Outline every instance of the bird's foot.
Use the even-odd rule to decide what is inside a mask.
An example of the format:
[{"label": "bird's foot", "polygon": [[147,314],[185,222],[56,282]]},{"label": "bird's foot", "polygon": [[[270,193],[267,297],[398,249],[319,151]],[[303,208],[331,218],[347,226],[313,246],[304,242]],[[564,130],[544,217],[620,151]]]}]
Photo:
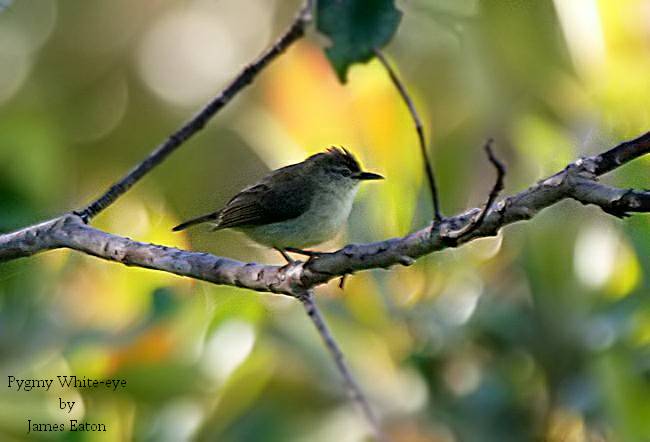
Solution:
[{"label": "bird's foot", "polygon": [[[305,264],[307,267],[312,260],[317,259],[321,256],[328,252],[322,252],[307,250],[296,248],[291,247],[287,247],[283,249],[277,249],[285,258],[290,263],[286,265],[289,265],[295,262],[290,256],[288,256],[287,252],[293,253],[309,257]],[[353,273],[345,273],[339,280],[338,286],[342,290],[344,289],[347,277]]]},{"label": "bird's foot", "polygon": [[339,281],[338,286],[340,290],[344,290],[346,281],[347,281],[348,276],[352,273],[347,273],[340,277]]},{"label": "bird's foot", "polygon": [[323,252],[307,250],[292,247],[288,247],[284,249],[285,251],[309,257],[305,264],[306,267],[313,261],[317,259],[328,252]]},{"label": "bird's foot", "polygon": [[285,251],[305,256],[309,257],[308,258],[305,264],[307,266],[313,261],[317,259],[327,252],[322,252],[307,250],[296,248],[290,247],[286,247]]},{"label": "bird's foot", "polygon": [[294,259],[284,250],[280,248],[275,248],[283,257],[287,262],[287,265],[290,265],[295,263]]}]

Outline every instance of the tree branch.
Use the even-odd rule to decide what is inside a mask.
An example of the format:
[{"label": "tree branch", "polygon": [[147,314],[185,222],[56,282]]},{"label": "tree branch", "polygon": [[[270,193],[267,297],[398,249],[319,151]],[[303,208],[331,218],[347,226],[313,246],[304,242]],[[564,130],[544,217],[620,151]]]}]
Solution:
[{"label": "tree branch", "polygon": [[0,235],[0,262],[33,255],[42,251],[60,248],[70,248],[105,260],[114,261],[125,265],[153,269],[214,283],[248,288],[254,290],[288,294],[294,297],[296,276],[290,277],[296,271],[295,267],[268,266],[251,263],[245,263],[205,253],[187,251],[159,245],[138,242],[127,238],[102,231],[85,224],[78,215],[69,214],[10,234]]},{"label": "tree branch", "polygon": [[439,223],[443,220],[441,212],[439,199],[435,177],[432,165],[428,155],[425,136],[423,126],[414,104],[405,87],[388,61],[380,50],[375,48],[374,53],[384,67],[407,107],[414,123],[416,131],[418,136],[420,151],[423,161],[428,184],[432,198],[432,202],[434,214],[434,220]]},{"label": "tree branch", "polygon": [[274,44],[240,72],[235,79],[224,88],[220,94],[211,101],[205,107],[149,154],[149,156],[136,166],[98,198],[85,208],[77,212],[86,223],[110,205],[133,186],[137,182],[207,124],[209,120],[213,117],[245,87],[249,85],[264,68],[294,42],[304,35],[305,28],[312,18],[313,0],[307,0],[287,30]]},{"label": "tree branch", "polygon": [[[650,211],[650,192],[611,187],[598,183],[597,176],[604,170],[614,170],[601,166],[609,153],[578,160],[559,172],[533,185],[520,193],[504,198],[491,206],[480,225],[451,244],[446,239],[448,233],[460,230],[475,218],[482,210],[475,208],[402,237],[366,244],[349,245],[332,253],[324,253],[306,262],[298,261],[283,267],[242,262],[212,255],[139,242],[99,230],[84,224],[79,216],[70,214],[12,233],[0,235],[0,262],[32,255],[44,251],[59,248],[69,248],[104,259],[128,265],[155,269],[210,282],[293,296],[348,273],[375,268],[387,268],[393,265],[411,265],[418,257],[451,247],[455,247],[478,238],[496,235],[500,229],[515,222],[531,219],[542,210],[564,199],[573,199],[585,204],[593,204],[602,208],[605,212],[619,216]],[[634,153],[618,151],[619,166],[639,156],[639,148],[650,143],[650,131],[637,139],[621,144]]]}]

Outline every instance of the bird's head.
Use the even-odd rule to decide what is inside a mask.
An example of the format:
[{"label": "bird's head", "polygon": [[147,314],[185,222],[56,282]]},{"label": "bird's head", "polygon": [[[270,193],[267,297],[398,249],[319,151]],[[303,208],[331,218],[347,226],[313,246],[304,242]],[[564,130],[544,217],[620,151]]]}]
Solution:
[{"label": "bird's head", "polygon": [[323,152],[311,156],[306,161],[311,163],[312,170],[316,173],[321,173],[327,176],[331,181],[341,181],[356,185],[362,181],[383,179],[382,176],[374,173],[363,171],[354,155],[344,148],[332,147]]}]

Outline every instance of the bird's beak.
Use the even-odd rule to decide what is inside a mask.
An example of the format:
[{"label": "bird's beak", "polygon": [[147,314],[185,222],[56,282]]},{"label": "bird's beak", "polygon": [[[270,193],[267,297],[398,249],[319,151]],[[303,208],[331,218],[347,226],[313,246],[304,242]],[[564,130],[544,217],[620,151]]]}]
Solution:
[{"label": "bird's beak", "polygon": [[351,176],[355,179],[362,180],[375,180],[384,179],[384,177],[378,174],[373,173],[369,172],[359,172]]}]

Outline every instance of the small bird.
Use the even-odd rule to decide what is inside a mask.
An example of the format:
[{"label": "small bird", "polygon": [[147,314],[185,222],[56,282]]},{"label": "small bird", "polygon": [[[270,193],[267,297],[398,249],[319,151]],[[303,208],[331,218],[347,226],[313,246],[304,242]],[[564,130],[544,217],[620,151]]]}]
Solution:
[{"label": "small bird", "polygon": [[179,231],[191,226],[206,222],[213,222],[213,231],[231,227],[241,231],[257,243],[274,248],[290,261],[286,251],[308,254],[316,254],[302,249],[327,241],[334,237],[348,218],[360,181],[384,179],[381,175],[363,171],[355,157],[347,149],[334,147],[314,155],[301,162],[284,167],[271,172],[257,183],[241,190],[220,210],[189,220],[173,228],[173,231]]}]

